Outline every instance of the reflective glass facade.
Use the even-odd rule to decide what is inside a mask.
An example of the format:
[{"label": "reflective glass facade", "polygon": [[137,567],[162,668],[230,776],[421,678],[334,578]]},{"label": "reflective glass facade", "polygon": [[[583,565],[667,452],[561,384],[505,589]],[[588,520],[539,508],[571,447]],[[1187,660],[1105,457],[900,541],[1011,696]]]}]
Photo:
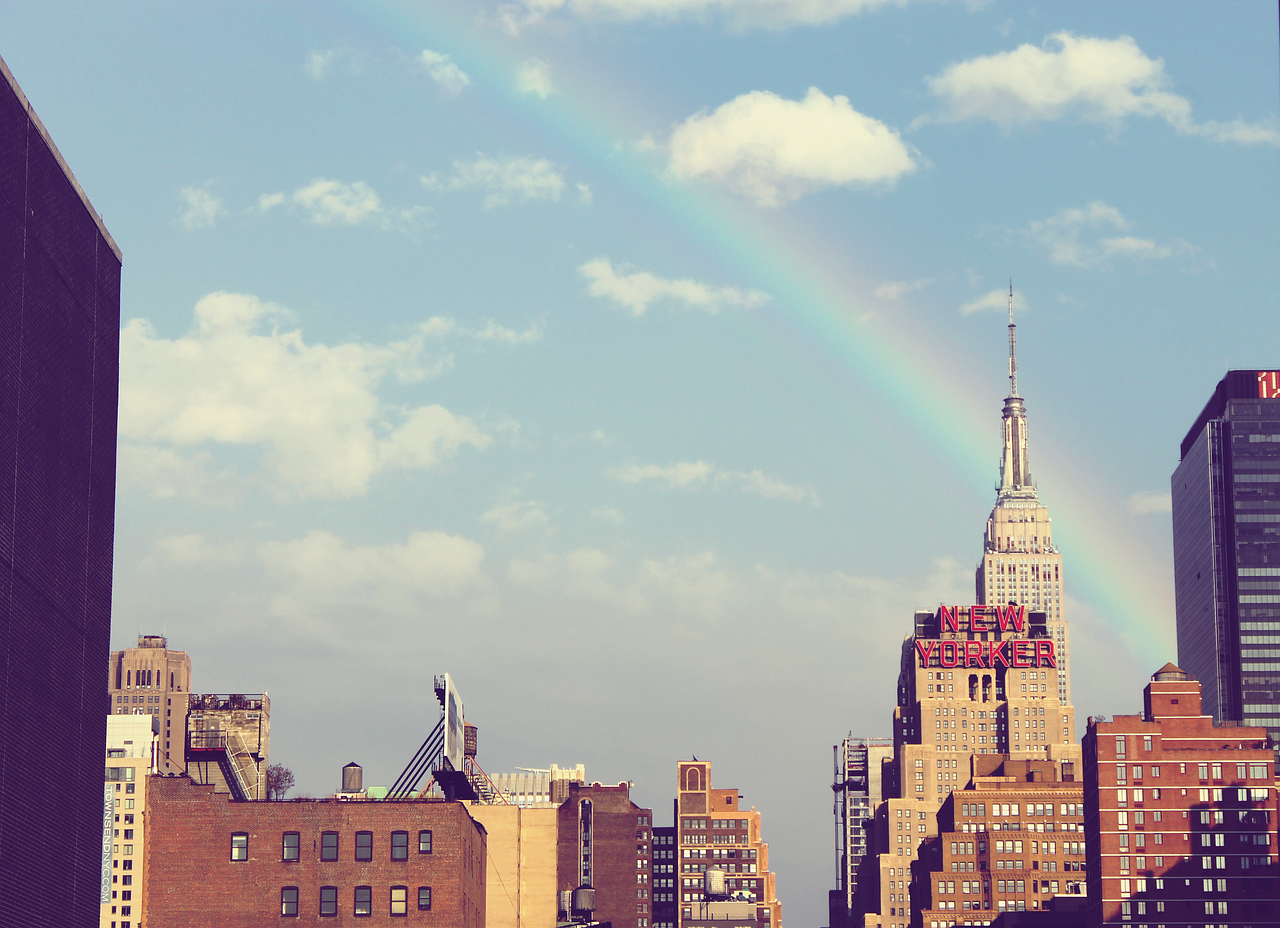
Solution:
[{"label": "reflective glass facade", "polygon": [[1172,478],[1173,530],[1179,664],[1203,684],[1204,711],[1220,721],[1246,721],[1267,726],[1274,742],[1280,742],[1280,389],[1280,374],[1272,371],[1231,371],[1222,381],[1182,443],[1182,459]]}]

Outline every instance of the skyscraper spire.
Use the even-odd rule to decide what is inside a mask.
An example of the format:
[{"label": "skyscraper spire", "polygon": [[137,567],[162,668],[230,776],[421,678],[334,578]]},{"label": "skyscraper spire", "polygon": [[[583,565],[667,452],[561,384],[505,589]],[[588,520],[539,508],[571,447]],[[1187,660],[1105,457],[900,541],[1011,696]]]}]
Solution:
[{"label": "skyscraper spire", "polygon": [[1009,366],[1010,396],[1014,397],[1018,396],[1016,356],[1016,327],[1014,318],[1012,279],[1010,277],[1009,292]]}]

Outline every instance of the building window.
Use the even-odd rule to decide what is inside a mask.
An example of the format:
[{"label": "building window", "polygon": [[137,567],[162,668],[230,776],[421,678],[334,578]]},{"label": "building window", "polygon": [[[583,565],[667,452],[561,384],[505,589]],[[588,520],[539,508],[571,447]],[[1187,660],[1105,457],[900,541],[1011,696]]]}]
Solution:
[{"label": "building window", "polygon": [[339,858],[339,832],[327,831],[322,833],[321,840],[321,861],[337,861]]},{"label": "building window", "polygon": [[408,831],[393,831],[391,835],[391,859],[394,861],[400,861],[407,860],[408,854]]},{"label": "building window", "polygon": [[431,896],[432,892],[430,887],[423,886],[418,888],[418,910],[431,910]]},{"label": "building window", "polygon": [[333,886],[323,886],[320,890],[320,895],[319,914],[323,917],[335,917],[338,913],[338,888]]},{"label": "building window", "polygon": [[231,840],[230,860],[235,861],[248,861],[248,833],[232,833]]},{"label": "building window", "polygon": [[432,853],[432,832],[429,830],[423,830],[418,832],[419,838],[418,842],[419,846],[418,852],[421,854],[427,854]]},{"label": "building window", "polygon": [[282,840],[282,861],[298,861],[300,856],[300,837],[298,832],[284,832]]},{"label": "building window", "polygon": [[297,887],[283,887],[281,890],[281,915],[285,917],[298,917],[298,897],[299,891]]},{"label": "building window", "polygon": [[408,911],[407,906],[407,886],[392,886],[390,889],[390,916],[407,916]]},{"label": "building window", "polygon": [[373,854],[373,836],[372,832],[366,831],[357,831],[355,838],[355,860],[360,861],[371,861]]},{"label": "building window", "polygon": [[363,917],[371,916],[372,912],[372,891],[370,886],[356,886],[354,892],[354,916]]}]

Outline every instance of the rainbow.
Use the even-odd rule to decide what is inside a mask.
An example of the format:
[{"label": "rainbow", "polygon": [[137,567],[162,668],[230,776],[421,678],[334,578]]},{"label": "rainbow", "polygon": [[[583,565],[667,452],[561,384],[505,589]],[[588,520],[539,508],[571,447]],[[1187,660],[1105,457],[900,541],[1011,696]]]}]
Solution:
[{"label": "rainbow", "polygon": [[[642,136],[642,130],[624,121],[629,108],[618,104],[619,89],[566,69],[572,64],[556,62],[556,92],[546,99],[516,96],[511,89],[516,68],[527,55],[495,25],[476,27],[475,8],[463,3],[424,3],[418,0],[341,0],[340,7],[372,34],[411,49],[426,48],[448,53],[477,84],[510,101],[511,118],[537,125],[563,139],[598,171],[611,174],[637,197],[751,284],[772,295],[769,312],[777,349],[798,352],[859,397],[871,392],[912,426],[948,465],[975,486],[990,487],[996,471],[999,398],[978,394],[969,372],[958,366],[945,349],[922,342],[918,333],[869,310],[875,305],[867,296],[878,282],[859,276],[846,256],[775,213],[767,224],[753,208],[698,186],[667,183],[651,158],[618,144]],[[1055,537],[1066,558],[1066,580],[1073,597],[1093,608],[1131,659],[1154,668],[1174,656],[1172,590],[1163,582],[1170,572],[1130,527],[1122,494],[1068,448],[1058,447],[1049,428],[1033,426],[1036,471],[1055,522]]]}]

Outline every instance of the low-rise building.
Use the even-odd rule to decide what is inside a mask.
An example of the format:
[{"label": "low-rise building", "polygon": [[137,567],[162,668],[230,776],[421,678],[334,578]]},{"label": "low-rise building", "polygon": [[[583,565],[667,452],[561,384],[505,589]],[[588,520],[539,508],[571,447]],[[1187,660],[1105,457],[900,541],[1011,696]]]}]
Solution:
[{"label": "low-rise building", "polygon": [[1115,716],[1111,722],[1091,720],[1083,745],[1089,907],[1087,924],[1252,925],[1275,924],[1280,913],[1276,889],[1279,879],[1274,754],[1265,727],[1234,724],[1219,725],[1202,712],[1200,682],[1170,662],[1153,675],[1144,692],[1144,715]]},{"label": "low-rise building", "polygon": [[911,895],[918,913],[916,924],[926,928],[945,928],[957,925],[988,925],[1003,912],[1044,912],[1058,895],[1079,895],[1084,888],[1083,784],[1076,779],[1074,762],[1005,758],[989,755],[974,755],[972,776],[963,790],[950,793],[937,814],[938,834],[927,839],[920,850]]},{"label": "low-rise building", "polygon": [[185,776],[155,776],[147,781],[146,892],[145,928],[254,928],[295,918],[308,925],[332,916],[336,925],[354,917],[362,924],[412,924],[470,928],[484,928],[486,915],[486,832],[462,803],[436,799],[382,800],[303,799],[273,802],[239,802]]}]

